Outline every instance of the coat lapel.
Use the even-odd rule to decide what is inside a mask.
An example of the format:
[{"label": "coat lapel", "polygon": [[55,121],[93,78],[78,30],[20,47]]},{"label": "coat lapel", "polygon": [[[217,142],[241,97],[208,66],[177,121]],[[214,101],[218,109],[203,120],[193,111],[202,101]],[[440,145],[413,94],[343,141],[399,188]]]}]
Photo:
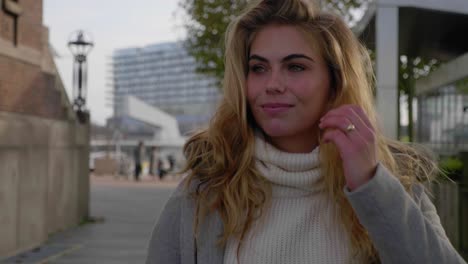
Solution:
[{"label": "coat lapel", "polygon": [[217,240],[221,237],[223,230],[223,224],[221,218],[217,212],[207,215],[204,221],[200,226],[198,239],[195,243],[194,232],[195,202],[188,194],[183,200],[181,206],[181,225],[180,240],[181,264],[221,264],[224,260],[224,247],[221,248],[217,246]]},{"label": "coat lapel", "polygon": [[224,259],[224,247],[219,247],[217,243],[222,234],[223,230],[223,225],[222,221],[217,212],[215,212],[207,216],[204,221],[200,227],[200,233],[199,237],[197,241],[197,252],[196,256],[198,261],[197,263],[204,264],[219,264],[223,263]]}]

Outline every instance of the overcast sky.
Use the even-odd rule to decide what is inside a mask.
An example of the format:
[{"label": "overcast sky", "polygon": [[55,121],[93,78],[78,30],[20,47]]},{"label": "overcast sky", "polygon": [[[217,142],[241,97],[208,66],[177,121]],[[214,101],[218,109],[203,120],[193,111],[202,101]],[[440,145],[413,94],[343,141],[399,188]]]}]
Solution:
[{"label": "overcast sky", "polygon": [[99,124],[105,124],[105,119],[113,115],[108,92],[111,88],[106,86],[109,69],[107,65],[110,61],[113,50],[120,48],[143,46],[149,44],[169,41],[182,40],[186,34],[181,26],[181,18],[183,13],[178,6],[178,0],[58,0],[44,0],[43,22],[49,29],[49,41],[61,57],[56,58],[56,63],[70,98],[71,96],[72,57],[67,45],[70,34],[78,29],[82,29],[92,34],[95,45],[88,58],[89,67],[88,72],[88,107],[91,111],[92,121]]}]

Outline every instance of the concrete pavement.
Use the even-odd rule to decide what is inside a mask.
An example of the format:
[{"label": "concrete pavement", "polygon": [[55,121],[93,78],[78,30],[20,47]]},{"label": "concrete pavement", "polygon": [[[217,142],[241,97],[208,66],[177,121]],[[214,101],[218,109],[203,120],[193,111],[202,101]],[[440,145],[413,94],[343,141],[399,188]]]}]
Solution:
[{"label": "concrete pavement", "polygon": [[152,229],[165,203],[177,184],[177,180],[169,178],[161,182],[157,182],[144,178],[142,182],[137,183],[124,180],[117,180],[112,177],[92,177],[90,213],[96,222],[88,223],[67,231],[53,235],[43,246],[8,259],[0,263],[29,263],[84,264],[113,264],[144,263],[146,255],[147,245]]}]

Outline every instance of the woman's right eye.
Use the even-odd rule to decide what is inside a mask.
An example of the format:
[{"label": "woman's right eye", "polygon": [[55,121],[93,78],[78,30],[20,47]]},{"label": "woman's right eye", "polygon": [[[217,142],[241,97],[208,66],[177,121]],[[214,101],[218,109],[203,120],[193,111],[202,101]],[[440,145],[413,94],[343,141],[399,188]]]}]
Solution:
[{"label": "woman's right eye", "polygon": [[265,72],[265,67],[264,67],[260,65],[254,65],[250,67],[250,71],[252,72],[259,73]]}]

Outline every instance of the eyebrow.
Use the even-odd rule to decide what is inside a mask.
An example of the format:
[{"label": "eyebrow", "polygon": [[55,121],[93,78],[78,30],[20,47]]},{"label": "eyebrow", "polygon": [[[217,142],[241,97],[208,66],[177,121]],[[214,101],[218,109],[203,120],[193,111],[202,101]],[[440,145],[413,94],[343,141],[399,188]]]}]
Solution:
[{"label": "eyebrow", "polygon": [[[289,60],[291,60],[300,58],[309,60],[313,62],[315,62],[313,59],[303,54],[290,54],[282,59],[281,62],[291,61]],[[249,61],[252,60],[257,60],[265,62],[268,62],[268,59],[265,58],[254,54],[249,57]]]}]

